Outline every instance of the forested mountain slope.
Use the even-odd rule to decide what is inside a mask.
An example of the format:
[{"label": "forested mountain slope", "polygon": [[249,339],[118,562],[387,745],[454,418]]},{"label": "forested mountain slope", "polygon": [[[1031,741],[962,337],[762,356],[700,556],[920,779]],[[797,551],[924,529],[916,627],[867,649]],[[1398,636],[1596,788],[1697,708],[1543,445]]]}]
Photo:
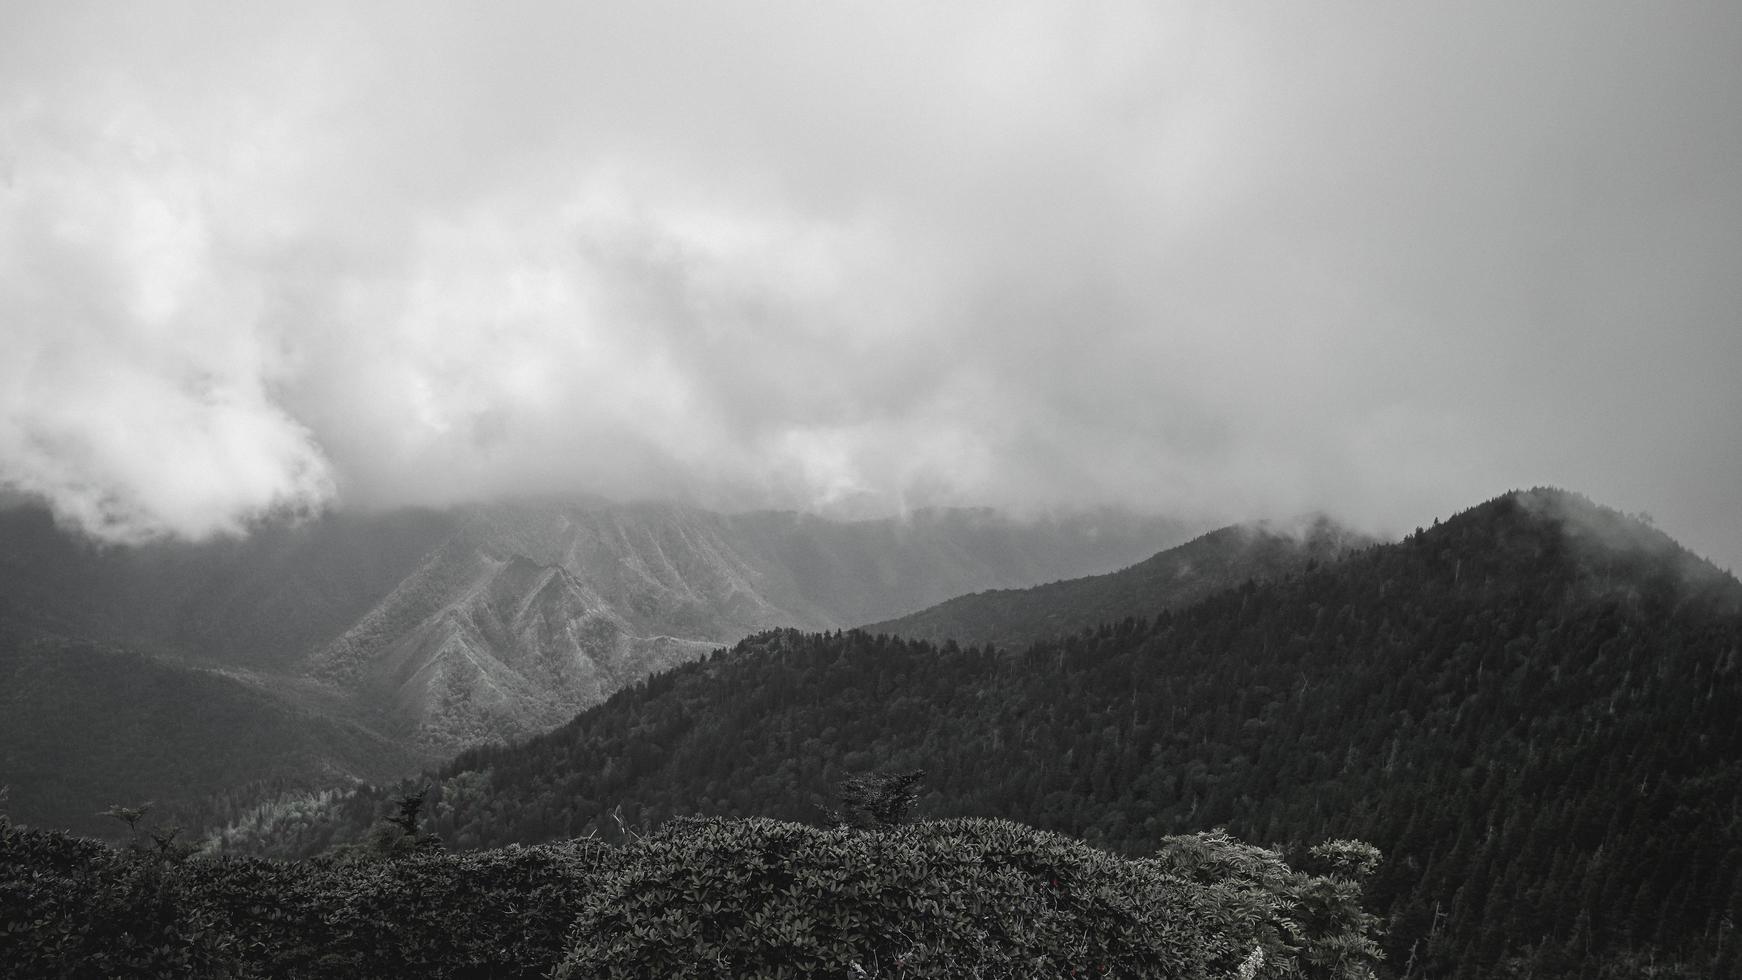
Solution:
[{"label": "forested mountain slope", "polygon": [[300,787],[393,779],[421,762],[374,732],[283,699],[221,673],[88,644],[38,637],[25,642],[0,642],[0,785],[8,788],[6,804],[12,817],[26,825],[62,827],[83,834],[112,835],[121,828],[100,813],[108,806],[202,797],[248,784],[275,781]]},{"label": "forested mountain slope", "polygon": [[309,672],[356,694],[375,711],[383,729],[430,753],[449,755],[469,745],[544,732],[628,683],[774,625],[818,629],[849,624],[866,612],[909,608],[987,583],[1031,582],[1056,570],[1103,566],[1180,533],[1178,523],[1109,513],[1023,524],[985,510],[922,511],[902,521],[832,522],[787,512],[726,515],[666,504],[615,505],[540,503],[480,507],[392,591],[340,635],[311,653]]},{"label": "forested mountain slope", "polygon": [[1165,609],[1182,607],[1250,579],[1262,581],[1297,572],[1376,542],[1320,516],[1291,527],[1264,522],[1221,528],[1119,571],[1020,589],[992,590],[961,596],[909,615],[861,627],[867,633],[888,633],[940,643],[952,639],[962,646],[1024,647],[1034,642],[1134,616],[1148,620]]},{"label": "forested mountain slope", "polygon": [[[316,787],[346,773],[379,779],[435,763],[468,746],[544,732],[651,672],[685,662],[755,631],[786,625],[820,629],[892,614],[980,587],[1023,584],[1121,566],[1188,534],[1180,522],[1107,511],[1026,522],[983,510],[922,511],[901,520],[839,522],[790,513],[719,514],[679,505],[547,500],[433,511],[328,516],[296,525],[261,525],[245,539],[119,547],[94,545],[58,530],[44,511],[0,508],[0,660],[30,665],[31,687],[8,692],[6,727],[16,733],[0,762],[0,784],[12,783],[15,806],[35,824],[86,828],[92,812],[148,786],[160,804],[235,788],[207,777],[221,771],[260,786]],[[207,765],[239,746],[268,744],[282,738],[285,752],[247,755],[252,766]],[[128,677],[162,696],[145,705],[117,702]],[[56,663],[44,657],[64,647],[85,650],[84,660]],[[199,751],[193,732],[217,746],[206,760],[177,757]],[[202,710],[201,697],[251,710]],[[143,728],[121,723],[143,712],[157,719]],[[92,656],[114,664],[113,672],[90,668]],[[114,780],[120,758],[138,765]]]},{"label": "forested mountain slope", "polygon": [[[555,732],[516,746],[469,751],[440,773],[431,792],[439,831],[460,847],[546,839],[695,812],[806,819],[843,774],[875,767],[927,769],[924,814],[1007,816],[1136,853],[1169,834],[1221,826],[1248,840],[1369,839],[1389,856],[1373,887],[1374,907],[1389,919],[1392,964],[1418,977],[1635,976],[1650,962],[1662,977],[1737,975],[1735,923],[1742,920],[1742,671],[1742,586],[1652,529],[1562,491],[1531,491],[1491,500],[1428,530],[1283,581],[1243,586],[1149,621],[1127,620],[1009,654],[867,635],[772,632],[624,691]],[[359,831],[378,813],[380,797],[358,796],[327,814]],[[279,827],[276,846],[295,847],[295,828]]]}]

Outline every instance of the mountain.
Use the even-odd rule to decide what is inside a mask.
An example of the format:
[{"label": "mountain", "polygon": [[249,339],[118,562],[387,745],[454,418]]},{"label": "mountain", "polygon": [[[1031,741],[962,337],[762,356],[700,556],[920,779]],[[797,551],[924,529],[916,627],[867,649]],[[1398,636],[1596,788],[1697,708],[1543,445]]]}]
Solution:
[{"label": "mountain", "polygon": [[384,729],[436,755],[547,730],[628,683],[776,625],[818,629],[848,625],[862,616],[919,605],[984,584],[1018,582],[1115,562],[1180,532],[1178,524],[1110,514],[1022,524],[986,511],[923,511],[903,521],[834,522],[792,513],[725,515],[670,505],[517,505],[479,508],[390,593],[336,638],[310,653],[309,673],[360,695]]},{"label": "mountain", "polygon": [[383,729],[433,755],[448,754],[468,744],[525,735],[549,729],[645,674],[696,658],[719,644],[714,640],[671,636],[643,628],[561,564],[541,564],[517,552],[499,550],[462,534],[438,549],[425,564],[341,635],[310,654],[310,674],[350,695],[371,711]]},{"label": "mountain", "polygon": [[296,704],[219,672],[166,663],[143,655],[86,644],[38,639],[27,642],[0,643],[0,785],[10,786],[6,811],[22,824],[58,826],[83,834],[112,835],[121,828],[99,811],[112,804],[134,805],[160,798],[167,788],[185,797],[217,794],[257,782],[267,774],[292,785],[336,785],[393,779],[421,760],[368,730]]},{"label": "mountain", "polygon": [[957,597],[918,612],[861,627],[867,633],[888,633],[940,643],[951,639],[963,646],[991,646],[1020,649],[1034,642],[1134,616],[1149,619],[1166,609],[1182,607],[1249,579],[1266,580],[1296,573],[1375,543],[1375,539],[1347,529],[1320,515],[1291,527],[1264,522],[1221,528],[1119,571],[1020,589],[989,590]]},{"label": "mountain", "polygon": [[314,647],[330,639],[388,595],[436,547],[462,526],[463,514],[413,510],[373,516],[333,515],[297,525],[262,525],[240,540],[223,539],[201,544],[169,541],[129,547],[99,545],[58,528],[46,510],[26,506],[0,509],[0,614],[15,624],[55,635],[230,666],[290,671]]},{"label": "mountain", "polygon": [[[680,505],[544,501],[374,515],[335,514],[294,526],[262,526],[241,540],[105,548],[63,533],[40,509],[0,509],[0,656],[32,664],[38,687],[60,684],[55,697],[11,701],[13,731],[60,731],[65,750],[22,735],[0,765],[0,784],[12,784],[14,804],[44,824],[72,826],[139,786],[156,786],[147,796],[183,802],[222,783],[175,760],[173,751],[200,751],[195,743],[169,740],[143,755],[120,724],[64,728],[67,706],[88,692],[90,704],[113,705],[126,687],[98,683],[105,671],[51,663],[48,652],[76,648],[119,665],[115,679],[145,673],[180,693],[152,702],[156,726],[243,746],[283,740],[283,756],[255,755],[250,780],[263,785],[318,786],[344,774],[373,780],[435,763],[468,746],[542,733],[653,671],[669,668],[771,626],[830,628],[923,606],[973,588],[1019,585],[1117,567],[1186,536],[1181,523],[1108,511],[1024,522],[983,510],[926,510],[899,520],[840,522],[790,513],[718,514]],[[140,769],[105,789],[86,777],[115,772],[118,758],[137,759]],[[298,742],[282,732],[293,717],[314,736]],[[201,718],[203,698],[240,708]],[[241,775],[251,768],[239,763],[210,770]],[[25,807],[29,796],[59,803]]]},{"label": "mountain", "polygon": [[[1373,907],[1388,919],[1390,960],[1398,974],[1425,977],[1737,976],[1742,876],[1742,585],[1649,527],[1560,490],[1505,494],[1412,536],[1282,579],[1242,585],[1149,620],[1130,618],[1035,645],[1017,655],[867,634],[772,631],[624,690],[555,731],[518,745],[473,749],[428,778],[436,829],[456,846],[473,847],[650,826],[679,813],[813,819],[839,779],[874,768],[927,770],[923,815],[1007,817],[1135,854],[1167,835],[1221,827],[1244,839],[1287,842],[1342,837],[1372,841],[1388,855],[1371,888]],[[356,794],[327,808],[325,834],[360,835],[387,795]],[[259,841],[294,851],[298,829],[279,825]]]}]

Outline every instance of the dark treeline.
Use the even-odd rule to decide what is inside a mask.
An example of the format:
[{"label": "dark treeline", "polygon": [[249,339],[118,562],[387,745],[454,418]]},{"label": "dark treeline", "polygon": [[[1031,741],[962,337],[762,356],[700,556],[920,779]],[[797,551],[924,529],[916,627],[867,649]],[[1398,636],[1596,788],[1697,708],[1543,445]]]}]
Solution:
[{"label": "dark treeline", "polygon": [[840,777],[874,767],[927,769],[921,814],[1004,816],[1137,855],[1166,835],[1222,826],[1245,840],[1286,843],[1344,837],[1373,841],[1388,857],[1371,885],[1370,906],[1388,922],[1389,969],[1398,976],[1478,977],[1721,976],[1742,972],[1734,926],[1742,912],[1742,721],[1742,623],[1737,584],[1641,526],[1564,494],[1503,496],[1424,533],[1279,582],[1238,588],[1152,621],[1126,620],[1015,653],[862,634],[773,632],[625,691],[556,732],[522,745],[469,752],[441,773],[431,793],[435,829],[458,847],[479,847],[641,827],[688,812],[810,819]]}]

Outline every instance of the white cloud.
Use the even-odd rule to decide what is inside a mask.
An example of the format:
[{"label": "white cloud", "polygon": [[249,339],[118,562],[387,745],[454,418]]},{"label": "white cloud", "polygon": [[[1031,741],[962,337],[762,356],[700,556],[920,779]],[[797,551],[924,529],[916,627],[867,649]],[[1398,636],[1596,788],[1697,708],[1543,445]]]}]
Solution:
[{"label": "white cloud", "polygon": [[326,462],[307,429],[274,404],[267,390],[274,380],[272,341],[255,327],[258,294],[247,277],[232,277],[205,200],[207,173],[146,121],[121,113],[91,119],[57,119],[45,111],[8,118],[5,142],[19,149],[0,195],[0,322],[5,325],[6,356],[0,363],[6,410],[0,418],[0,477],[13,489],[47,497],[61,516],[105,538],[134,541],[168,532],[194,538],[239,531],[255,517],[319,507],[332,492]]},{"label": "white cloud", "polygon": [[1043,506],[1113,502],[1231,517],[1318,507],[1403,526],[1518,484],[1561,482],[1627,509],[1648,509],[1697,548],[1742,557],[1733,515],[1742,480],[1738,258],[1742,258],[1742,124],[1730,108],[1742,14],[1692,3],[1640,9],[1569,1],[1540,8],[1481,2],[1395,12],[1355,4],[873,5],[313,5],[243,16],[222,5],[10,5],[0,20],[0,320],[6,346],[0,480],[51,497],[66,517],[110,537],[228,532],[277,509],[428,502],[564,490],[860,511],[947,502]]}]

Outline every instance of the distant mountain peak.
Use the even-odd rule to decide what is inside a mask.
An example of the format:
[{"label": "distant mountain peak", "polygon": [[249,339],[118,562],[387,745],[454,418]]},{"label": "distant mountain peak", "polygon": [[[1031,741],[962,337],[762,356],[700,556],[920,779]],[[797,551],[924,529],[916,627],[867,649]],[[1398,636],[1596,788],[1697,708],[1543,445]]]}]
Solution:
[{"label": "distant mountain peak", "polygon": [[1648,515],[1626,513],[1597,503],[1582,494],[1551,486],[1511,491],[1459,513],[1414,536],[1407,542],[1454,562],[1454,573],[1504,577],[1526,564],[1558,568],[1562,577],[1579,585],[1578,593],[1588,597],[1620,597],[1632,602],[1657,602],[1673,607],[1689,602],[1712,604],[1717,609],[1742,610],[1742,585],[1735,577],[1692,552],[1655,526]]},{"label": "distant mountain peak", "polygon": [[866,631],[937,641],[953,640],[962,645],[991,645],[1008,649],[1130,617],[1149,619],[1166,609],[1177,609],[1250,580],[1278,579],[1375,543],[1377,539],[1353,530],[1318,512],[1284,520],[1246,522],[1216,529],[1115,572],[1053,582],[1025,589],[997,590],[961,596],[901,618],[868,625]]}]

